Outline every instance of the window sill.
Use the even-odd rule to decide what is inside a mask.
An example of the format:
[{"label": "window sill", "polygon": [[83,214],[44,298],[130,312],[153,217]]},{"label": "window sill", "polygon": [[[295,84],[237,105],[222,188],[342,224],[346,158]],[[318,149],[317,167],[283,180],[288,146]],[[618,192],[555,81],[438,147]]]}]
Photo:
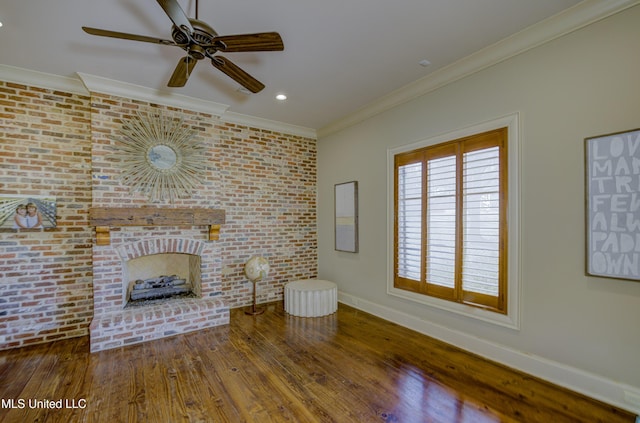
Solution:
[{"label": "window sill", "polygon": [[[510,310],[507,314],[503,314],[467,305],[440,299],[400,289],[393,287],[393,281],[387,286],[387,294],[414,302],[474,319],[515,330],[520,330],[519,314],[517,310]],[[510,304],[517,304],[517,301],[510,301]]]}]

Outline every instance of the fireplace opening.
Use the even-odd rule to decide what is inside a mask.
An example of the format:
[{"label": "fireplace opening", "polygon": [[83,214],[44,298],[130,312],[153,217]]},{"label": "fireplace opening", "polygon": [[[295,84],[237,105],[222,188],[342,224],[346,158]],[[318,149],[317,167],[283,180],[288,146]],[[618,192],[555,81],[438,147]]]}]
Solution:
[{"label": "fireplace opening", "polygon": [[201,296],[201,259],[199,255],[179,253],[162,253],[142,256],[128,260],[125,267],[125,280],[127,284],[125,291],[125,308],[161,303],[178,298],[197,298]]}]

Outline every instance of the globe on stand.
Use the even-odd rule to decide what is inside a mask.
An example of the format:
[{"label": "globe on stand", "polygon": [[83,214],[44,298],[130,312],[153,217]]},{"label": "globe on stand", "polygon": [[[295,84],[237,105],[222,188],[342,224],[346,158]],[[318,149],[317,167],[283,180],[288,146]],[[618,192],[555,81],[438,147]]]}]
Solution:
[{"label": "globe on stand", "polygon": [[252,256],[245,264],[244,271],[246,276],[253,284],[253,305],[251,310],[244,311],[246,314],[255,315],[260,314],[264,312],[264,308],[260,309],[256,309],[256,283],[264,278],[268,275],[270,268],[268,261],[264,257],[258,256]]}]

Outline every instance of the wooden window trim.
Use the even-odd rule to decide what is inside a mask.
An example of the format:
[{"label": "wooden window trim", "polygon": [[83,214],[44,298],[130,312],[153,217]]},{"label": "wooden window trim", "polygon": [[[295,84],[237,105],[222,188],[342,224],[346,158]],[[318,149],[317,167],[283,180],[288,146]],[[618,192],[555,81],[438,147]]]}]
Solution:
[{"label": "wooden window trim", "polygon": [[[507,150],[508,127],[503,127],[403,153],[395,154],[394,159],[394,217],[394,277],[393,284],[396,288],[492,311],[507,315],[507,266],[508,260],[507,251],[508,228],[507,224],[508,186],[508,159]],[[495,146],[499,147],[499,203],[499,234],[498,295],[494,296],[471,291],[465,291],[462,287],[462,262],[463,190],[463,154]],[[427,226],[426,222],[427,210],[426,202],[427,194],[427,166],[428,160],[452,155],[456,156],[456,212],[455,283],[453,288],[432,284],[426,281]],[[416,162],[422,162],[422,234],[421,281],[398,277],[398,197],[399,167]]]}]

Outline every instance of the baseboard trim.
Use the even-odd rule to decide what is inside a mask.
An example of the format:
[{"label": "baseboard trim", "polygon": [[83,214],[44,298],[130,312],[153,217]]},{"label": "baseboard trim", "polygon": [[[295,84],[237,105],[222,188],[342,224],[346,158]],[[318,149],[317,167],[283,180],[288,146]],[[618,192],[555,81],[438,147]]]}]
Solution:
[{"label": "baseboard trim", "polygon": [[339,291],[338,296],[339,302],[408,328],[513,368],[543,379],[560,386],[634,413],[640,414],[640,403],[636,403],[630,399],[640,398],[640,389],[629,385],[619,383],[585,371],[537,356],[520,351],[495,343],[412,316],[400,311]]}]

